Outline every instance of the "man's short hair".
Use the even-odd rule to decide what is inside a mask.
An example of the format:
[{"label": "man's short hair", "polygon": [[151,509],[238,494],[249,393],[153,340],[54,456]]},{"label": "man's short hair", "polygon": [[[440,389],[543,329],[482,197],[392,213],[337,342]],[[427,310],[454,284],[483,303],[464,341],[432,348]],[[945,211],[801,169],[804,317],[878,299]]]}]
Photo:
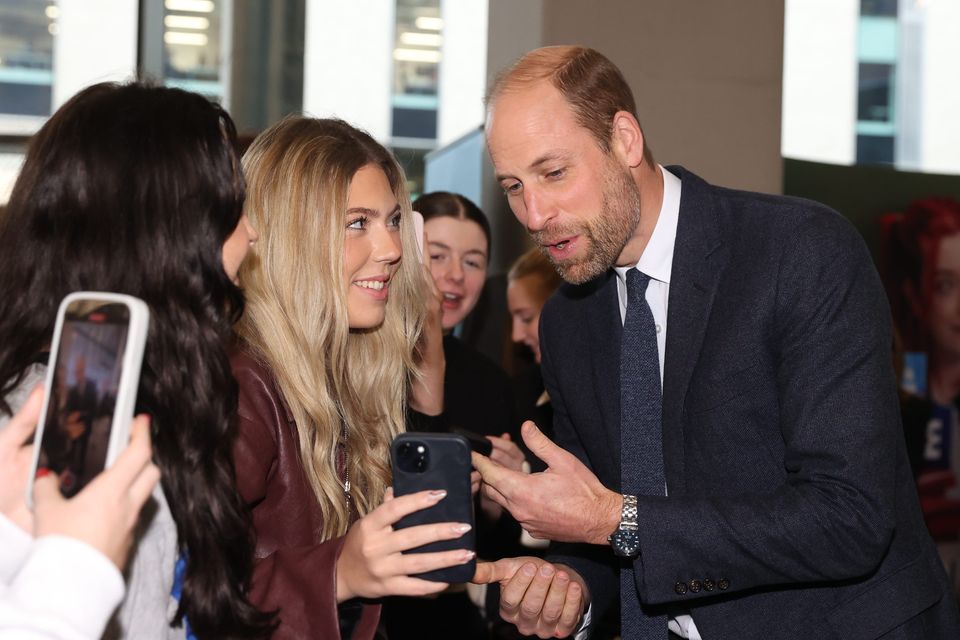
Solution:
[{"label": "man's short hair", "polygon": [[[486,96],[488,112],[502,94],[521,89],[542,80],[549,80],[569,104],[578,123],[591,132],[600,148],[607,154],[611,151],[613,116],[620,111],[629,112],[639,123],[634,96],[621,71],[604,55],[591,48],[565,45],[538,48],[524,55],[512,65],[498,74]],[[652,164],[652,156],[645,144],[644,155]]]}]

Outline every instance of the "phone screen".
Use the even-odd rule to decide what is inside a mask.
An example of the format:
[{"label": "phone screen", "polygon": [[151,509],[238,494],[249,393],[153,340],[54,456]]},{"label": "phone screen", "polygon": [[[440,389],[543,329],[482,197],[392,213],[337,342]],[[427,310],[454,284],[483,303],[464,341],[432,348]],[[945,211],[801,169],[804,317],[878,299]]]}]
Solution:
[{"label": "phone screen", "polygon": [[129,332],[130,312],[126,304],[77,300],[67,308],[62,327],[39,455],[38,469],[46,469],[58,475],[61,493],[66,497],[72,497],[105,468],[110,439],[110,433],[123,364],[123,357]]}]

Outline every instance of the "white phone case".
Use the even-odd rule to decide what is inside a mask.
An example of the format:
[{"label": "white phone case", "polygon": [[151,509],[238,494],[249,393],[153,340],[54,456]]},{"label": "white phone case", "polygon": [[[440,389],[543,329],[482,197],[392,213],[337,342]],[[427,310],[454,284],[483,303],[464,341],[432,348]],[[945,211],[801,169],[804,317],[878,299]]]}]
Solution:
[{"label": "white phone case", "polygon": [[75,292],[65,297],[58,310],[45,382],[46,394],[34,440],[35,444],[30,476],[27,489],[27,504],[32,508],[33,484],[41,451],[44,427],[50,407],[51,391],[58,360],[65,315],[71,303],[88,300],[91,304],[102,303],[124,304],[129,311],[128,330],[122,356],[122,366],[110,429],[104,468],[109,468],[120,453],[128,445],[131,421],[134,412],[144,348],[149,324],[149,308],[142,300],[128,295],[102,292]]}]

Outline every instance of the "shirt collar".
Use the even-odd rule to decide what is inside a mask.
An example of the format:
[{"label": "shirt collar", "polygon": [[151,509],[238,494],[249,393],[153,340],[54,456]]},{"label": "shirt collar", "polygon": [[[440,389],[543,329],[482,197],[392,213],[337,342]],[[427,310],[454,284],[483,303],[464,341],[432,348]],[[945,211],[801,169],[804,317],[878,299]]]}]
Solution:
[{"label": "shirt collar", "polygon": [[678,223],[681,189],[681,180],[676,176],[662,167],[658,166],[663,178],[663,195],[661,207],[655,228],[637,264],[623,267],[614,267],[618,278],[625,286],[627,272],[634,266],[651,278],[669,285],[672,271],[672,263]]}]

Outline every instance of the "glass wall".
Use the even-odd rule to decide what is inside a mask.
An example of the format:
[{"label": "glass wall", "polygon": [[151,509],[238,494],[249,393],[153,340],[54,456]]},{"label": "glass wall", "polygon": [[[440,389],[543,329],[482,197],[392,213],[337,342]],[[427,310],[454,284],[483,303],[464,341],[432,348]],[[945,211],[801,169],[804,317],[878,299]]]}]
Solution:
[{"label": "glass wall", "polygon": [[424,155],[436,146],[438,119],[438,100],[443,21],[441,17],[439,0],[397,0],[395,40],[393,54],[393,76],[391,106],[391,147],[407,173],[408,185],[414,197],[422,190],[424,174]]},{"label": "glass wall", "polygon": [[174,86],[198,93],[223,103],[229,103],[229,71],[224,53],[229,50],[229,30],[232,0],[148,0],[142,4],[143,14],[141,18],[140,71],[143,75],[159,79],[167,86]]},{"label": "glass wall", "polygon": [[786,0],[782,152],[785,157],[819,162],[892,165],[903,170],[960,175],[960,91],[960,3],[955,0]]},{"label": "glass wall", "polygon": [[59,13],[57,5],[49,0],[4,0],[0,12],[0,110],[5,115],[34,116],[49,116],[51,111],[53,72],[53,45],[58,26],[57,20]]}]

